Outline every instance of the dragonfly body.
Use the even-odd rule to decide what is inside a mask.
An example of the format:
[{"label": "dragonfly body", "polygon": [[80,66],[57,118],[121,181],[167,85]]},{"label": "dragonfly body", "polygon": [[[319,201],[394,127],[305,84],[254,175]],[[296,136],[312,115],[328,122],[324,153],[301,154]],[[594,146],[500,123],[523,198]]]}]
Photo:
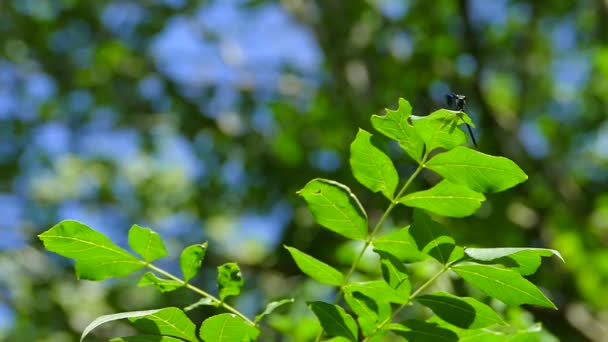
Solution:
[{"label": "dragonfly body", "polygon": [[[454,93],[446,95],[446,100],[448,107],[452,110],[458,111],[460,112],[464,111],[464,108],[466,104],[466,96]],[[476,148],[478,147],[476,140],[474,136],[471,128],[469,124],[466,124],[467,129],[473,143]]]}]

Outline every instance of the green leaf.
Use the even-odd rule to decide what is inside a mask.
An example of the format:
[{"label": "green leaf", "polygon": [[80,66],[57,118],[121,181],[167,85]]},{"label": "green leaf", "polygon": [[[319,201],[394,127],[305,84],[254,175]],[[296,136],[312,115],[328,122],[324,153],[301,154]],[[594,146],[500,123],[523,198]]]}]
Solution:
[{"label": "green leaf", "polygon": [[283,299],[279,301],[274,301],[267,304],[263,312],[259,314],[255,317],[255,323],[257,323],[261,321],[264,317],[270,314],[276,309],[281,306],[292,303],[294,302],[294,298],[290,298],[286,299]]},{"label": "green leaf", "polygon": [[478,329],[479,330],[464,330],[459,333],[459,342],[505,342],[507,338],[505,334],[491,331]]},{"label": "green leaf", "polygon": [[173,291],[185,285],[183,282],[175,280],[170,279],[166,279],[160,278],[151,272],[146,272],[142,277],[136,286],[143,287],[147,286],[152,285],[157,288],[161,292],[168,292]]},{"label": "green leaf", "polygon": [[456,112],[444,109],[441,109],[426,116],[413,118],[412,123],[418,136],[424,141],[427,149],[427,153],[432,151],[437,148],[441,148],[450,149],[456,146],[466,143],[467,139],[466,135],[458,126],[465,123],[464,117],[470,120],[466,114],[461,112]]},{"label": "green leaf", "polygon": [[538,332],[530,331],[522,331],[510,336],[509,337],[509,338],[504,341],[507,342],[539,342],[544,341],[540,338],[540,334]]},{"label": "green leaf", "polygon": [[78,279],[101,280],[110,277],[120,277],[142,268],[146,264],[127,251],[117,246],[106,236],[77,221],[69,220],[64,220],[38,236],[43,242],[46,249],[68,258],[76,259],[75,269]]},{"label": "green leaf", "polygon": [[343,285],[344,279],[343,274],[331,266],[307,254],[300,251],[294,247],[284,246],[289,252],[301,271],[316,281],[326,284],[338,286]]},{"label": "green leaf", "polygon": [[202,324],[200,331],[200,337],[206,342],[235,342],[252,341],[256,339],[259,334],[259,330],[234,314],[224,313],[207,318]]},{"label": "green leaf", "polygon": [[430,189],[422,191],[411,193],[397,200],[407,206],[421,208],[443,216],[454,217],[465,217],[475,213],[485,199],[484,195],[474,191],[465,186],[459,185],[443,180]]},{"label": "green leaf", "polygon": [[348,292],[343,295],[345,300],[351,309],[357,316],[357,321],[364,336],[369,336],[375,333],[377,329],[376,323],[390,318],[391,312],[391,306],[385,301],[377,302],[372,298],[365,295],[359,292],[349,293]]},{"label": "green leaf", "polygon": [[386,136],[397,141],[402,148],[406,151],[411,158],[418,162],[420,162],[423,152],[424,142],[416,133],[413,126],[408,122],[408,118],[410,117],[412,110],[411,106],[407,100],[400,98],[398,109],[394,111],[392,110],[386,109],[386,115],[382,116],[374,115],[371,118],[371,122],[374,128]]},{"label": "green leaf", "polygon": [[429,323],[411,319],[413,320],[408,320],[401,323],[392,323],[387,326],[392,332],[400,336],[405,337],[408,341],[423,342],[445,342],[458,341],[458,336],[453,332],[447,329],[440,327],[434,323]]},{"label": "green leaf", "polygon": [[206,297],[202,297],[197,301],[191,304],[184,308],[184,311],[187,312],[192,310],[200,306],[218,306],[220,302],[217,302],[210,298]]},{"label": "green leaf", "polygon": [[465,253],[473,259],[483,261],[491,261],[496,260],[498,264],[504,261],[503,265],[513,269],[523,275],[529,275],[535,273],[541,263],[541,257],[557,256],[564,263],[564,259],[558,251],[552,249],[538,248],[466,248]]},{"label": "green leaf", "polygon": [[510,305],[532,304],[556,309],[555,305],[533,284],[524,278],[515,271],[490,265],[470,264],[453,266],[451,269],[469,283],[478,288],[488,295]]},{"label": "green leaf", "polygon": [[389,200],[393,199],[394,193],[399,181],[399,177],[391,159],[379,148],[375,138],[365,130],[360,129],[357,135],[351,146],[350,163],[354,177],[363,185],[374,192],[382,192]]},{"label": "green leaf", "polygon": [[366,238],[368,230],[367,216],[363,208],[358,200],[348,187],[337,182],[324,179],[314,179],[307,184],[303,189],[298,192],[307,202],[316,222],[321,225],[339,234],[351,239],[357,239],[362,240]]},{"label": "green leaf", "polygon": [[347,314],[342,307],[318,301],[314,302],[308,302],[309,307],[317,317],[322,327],[329,336],[341,336],[348,339],[349,341],[356,342],[358,338],[357,322],[348,314]]},{"label": "green leaf", "polygon": [[202,262],[205,256],[208,245],[205,241],[203,244],[197,244],[189,246],[182,251],[180,258],[180,266],[184,277],[184,281],[188,282],[190,280],[197,274],[201,267]]},{"label": "green leaf", "polygon": [[432,170],[453,183],[463,185],[475,191],[485,193],[503,191],[527,180],[527,175],[523,172],[519,166],[509,159],[502,157],[491,156],[469,148],[458,146],[449,151],[438,154],[426,163],[426,167]]},{"label": "green leaf", "polygon": [[413,216],[413,222],[409,230],[410,234],[421,252],[426,254],[434,258],[442,264],[448,264],[460,258],[464,255],[462,248],[456,246],[455,241],[448,233],[446,229],[440,224],[430,219],[430,217],[421,210],[415,209]]},{"label": "green leaf", "polygon": [[365,295],[379,302],[388,302],[398,304],[402,304],[406,302],[409,296],[404,296],[403,293],[394,289],[383,280],[375,280],[377,281],[351,282],[343,287],[343,292],[348,293],[360,292]]},{"label": "green leaf", "polygon": [[196,328],[194,324],[181,309],[175,307],[163,308],[157,312],[142,316],[137,316],[129,317],[129,319],[136,327],[141,332],[149,334],[157,334],[175,337],[185,340],[198,342],[195,331]]},{"label": "green leaf", "polygon": [[430,295],[419,296],[414,300],[429,308],[438,316],[445,321],[458,327],[465,329],[479,329],[498,324],[505,324],[503,320],[498,316],[491,307],[473,298],[467,297],[459,297],[443,292],[437,292]]},{"label": "green leaf", "polygon": [[400,260],[407,263],[415,262],[424,260],[427,256],[419,251],[416,243],[410,233],[410,228],[409,226],[384,235],[376,237],[372,243],[375,252],[384,252],[394,256]]},{"label": "green leaf", "polygon": [[138,336],[119,337],[108,340],[111,342],[183,342],[183,340],[167,336],[153,335],[136,335]]},{"label": "green leaf", "polygon": [[379,252],[381,259],[381,269],[383,278],[388,285],[399,293],[403,297],[408,298],[411,291],[411,284],[405,266],[402,262],[392,255],[384,252]]},{"label": "green leaf", "polygon": [[162,258],[168,254],[164,244],[160,236],[155,232],[148,228],[145,228],[135,224],[130,229],[128,235],[128,242],[131,249],[143,257],[143,259],[149,262]]},{"label": "green leaf", "polygon": [[218,279],[217,279],[219,290],[220,299],[223,301],[226,297],[239,295],[242,287],[244,283],[240,269],[236,262],[230,262],[222,265],[218,266]]}]

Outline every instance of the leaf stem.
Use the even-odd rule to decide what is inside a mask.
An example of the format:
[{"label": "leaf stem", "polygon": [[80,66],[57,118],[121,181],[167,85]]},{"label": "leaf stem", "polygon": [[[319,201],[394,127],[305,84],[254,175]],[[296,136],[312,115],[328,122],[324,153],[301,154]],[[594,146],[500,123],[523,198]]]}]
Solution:
[{"label": "leaf stem", "polygon": [[207,292],[195,286],[188,283],[166,271],[151,264],[147,263],[146,267],[173,280],[180,282],[187,288],[205,297],[210,299],[214,303],[220,305],[227,310],[235,314],[244,320],[249,324],[255,326],[254,322],[233,307],[220,300],[214,296]]},{"label": "leaf stem", "polygon": [[[340,287],[333,304],[337,304],[340,300],[343,294],[343,288],[350,280],[355,270],[358,266],[369,245],[373,242],[373,239],[395,206],[399,203],[398,200],[409,187],[414,180],[425,167],[426,158],[429,156],[426,152],[422,158],[422,159],[417,168],[410,176],[398,192],[372,230],[368,235],[362,248],[358,255],[353,262]],[[314,341],[319,342],[324,331],[322,327],[321,330]]]}]

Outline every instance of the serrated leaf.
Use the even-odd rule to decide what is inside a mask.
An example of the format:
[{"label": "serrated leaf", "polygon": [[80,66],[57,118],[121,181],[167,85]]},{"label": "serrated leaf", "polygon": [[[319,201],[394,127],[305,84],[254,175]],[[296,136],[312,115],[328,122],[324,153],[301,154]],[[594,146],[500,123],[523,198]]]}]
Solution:
[{"label": "serrated leaf", "polygon": [[220,299],[223,301],[226,297],[239,295],[244,282],[239,266],[234,262],[231,262],[218,266],[218,279],[217,279],[219,290]]},{"label": "serrated leaf", "polygon": [[418,162],[421,160],[424,144],[423,140],[419,137],[417,135],[414,128],[408,121],[412,111],[411,106],[407,100],[400,98],[399,101],[399,107],[396,111],[386,109],[386,114],[383,116],[373,115],[371,119],[372,124],[375,129],[386,136],[397,141],[402,148],[406,151],[411,158]]},{"label": "serrated leaf", "polygon": [[281,306],[292,303],[294,302],[294,298],[287,298],[289,299],[285,299],[278,301],[274,301],[267,304],[263,312],[255,316],[255,323],[257,323],[261,321],[264,317],[270,314],[276,309]]},{"label": "serrated leaf", "polygon": [[402,297],[409,298],[411,290],[411,284],[405,266],[402,262],[392,255],[384,252],[379,252],[381,259],[381,269],[384,281],[392,288],[396,290]]},{"label": "serrated leaf", "polygon": [[463,185],[475,191],[485,193],[503,191],[527,180],[527,175],[523,172],[519,166],[509,159],[503,157],[491,156],[469,148],[459,146],[445,152],[438,154],[426,163],[426,167],[432,170],[453,183]]},{"label": "serrated leaf", "polygon": [[106,236],[77,221],[71,220],[64,220],[38,236],[43,242],[46,249],[68,258],[76,259],[75,269],[78,279],[99,280],[111,277],[120,277],[142,268],[146,264],[127,251],[117,246]]},{"label": "serrated leaf", "polygon": [[387,326],[392,332],[400,336],[405,337],[408,341],[425,342],[447,342],[458,341],[458,335],[447,329],[441,327],[434,323],[429,323],[412,319],[399,323],[392,323]]},{"label": "serrated leaf", "polygon": [[284,246],[289,252],[301,271],[316,281],[326,284],[340,286],[345,281],[342,273],[331,266],[293,247]]},{"label": "serrated leaf", "polygon": [[415,209],[413,216],[413,222],[409,229],[409,233],[421,252],[432,257],[443,264],[448,264],[462,257],[464,253],[462,249],[455,245],[455,241],[448,233],[446,229],[440,224],[430,219],[430,217],[421,210]]},{"label": "serrated leaf", "polygon": [[147,285],[152,285],[157,288],[161,292],[168,292],[173,291],[184,286],[183,282],[171,279],[166,279],[160,278],[151,272],[145,273],[137,284],[137,286],[142,287],[149,286]]},{"label": "serrated leaf", "polygon": [[375,281],[351,282],[343,287],[343,292],[348,293],[360,292],[369,297],[370,297],[379,302],[383,301],[398,304],[402,304],[406,302],[409,296],[404,296],[403,293],[394,289],[383,280],[377,280]]},{"label": "serrated leaf", "polygon": [[430,152],[437,148],[441,148],[450,149],[456,146],[464,144],[467,140],[466,135],[458,126],[465,123],[464,117],[468,116],[462,112],[456,112],[444,109],[440,109],[424,117],[416,117],[412,122],[414,128],[417,134],[425,143],[427,152]]},{"label": "serrated leaf", "polygon": [[357,315],[357,319],[363,335],[367,337],[375,333],[377,329],[376,323],[390,318],[391,312],[391,306],[385,301],[377,302],[372,298],[358,292],[351,293],[347,292],[344,296],[346,302],[354,313]]},{"label": "serrated leaf", "polygon": [[425,259],[426,255],[420,252],[413,238],[409,233],[410,227],[408,227],[383,235],[376,237],[372,243],[374,251],[388,253],[394,256],[400,260],[408,263],[420,261]]},{"label": "serrated leaf", "polygon": [[342,307],[318,301],[313,302],[307,302],[310,308],[314,313],[328,336],[341,336],[348,339],[349,341],[356,342],[358,338],[358,333],[357,324],[353,318],[348,314],[344,310]]},{"label": "serrated leaf", "polygon": [[498,316],[491,307],[471,297],[459,297],[443,292],[437,292],[432,294],[420,296],[414,300],[429,308],[439,317],[445,321],[458,327],[465,329],[479,329],[498,324],[505,324],[503,320]]},{"label": "serrated leaf", "polygon": [[149,262],[162,258],[168,254],[164,244],[160,236],[149,228],[145,228],[135,224],[130,229],[128,235],[128,243],[132,250],[141,255],[143,259]]},{"label": "serrated leaf", "polygon": [[344,185],[334,181],[319,178],[311,181],[301,190],[298,192],[307,202],[315,220],[319,224],[324,227],[348,238],[362,240],[366,238],[368,229],[367,215],[358,200],[348,187]]},{"label": "serrated leaf", "polygon": [[197,301],[189,305],[183,309],[186,312],[190,311],[201,306],[218,306],[220,302],[217,302],[207,297],[202,297]]},{"label": "serrated leaf", "polygon": [[188,341],[199,342],[195,332],[196,328],[194,324],[181,309],[174,307],[162,308],[157,312],[143,316],[129,317],[129,319],[136,327],[140,331],[147,334],[157,334],[179,338]]},{"label": "serrated leaf", "polygon": [[541,263],[541,257],[557,256],[564,263],[564,259],[558,251],[552,249],[538,248],[466,248],[465,253],[473,259],[481,261],[495,261],[499,263],[506,258],[510,259],[514,263],[505,262],[502,264],[518,272],[523,275],[529,275],[535,273]]},{"label": "serrated leaf", "polygon": [[451,269],[469,283],[482,291],[488,295],[510,305],[532,304],[556,309],[555,305],[533,284],[524,278],[518,272],[508,269],[490,265],[472,264],[452,266]]},{"label": "serrated leaf", "polygon": [[202,324],[200,331],[200,337],[206,342],[233,342],[254,341],[259,334],[259,330],[255,327],[249,324],[239,317],[233,314],[228,313],[224,313],[207,318]]},{"label": "serrated leaf", "polygon": [[193,278],[197,274],[201,267],[202,262],[205,256],[208,245],[205,241],[203,244],[197,244],[186,247],[182,252],[180,258],[180,265],[184,279],[187,282]]},{"label": "serrated leaf", "polygon": [[465,217],[474,213],[478,210],[485,198],[483,194],[474,191],[465,186],[459,185],[452,183],[447,180],[443,180],[430,189],[411,193],[397,200],[407,206],[421,208],[443,216],[454,217]]},{"label": "serrated leaf", "polygon": [[134,336],[130,336],[113,338],[109,342],[183,342],[183,340],[167,336],[151,335],[138,335]]},{"label": "serrated leaf", "polygon": [[394,193],[399,181],[399,177],[392,161],[377,145],[376,139],[369,133],[361,128],[358,133],[350,148],[350,163],[353,175],[360,183],[375,193],[379,191],[389,200],[393,199]]}]

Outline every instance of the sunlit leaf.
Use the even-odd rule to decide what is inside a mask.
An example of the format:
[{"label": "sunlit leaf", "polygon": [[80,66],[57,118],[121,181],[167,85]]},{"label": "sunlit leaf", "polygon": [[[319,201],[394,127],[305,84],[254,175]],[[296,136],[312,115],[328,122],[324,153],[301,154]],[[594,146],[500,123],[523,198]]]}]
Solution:
[{"label": "sunlit leaf", "polygon": [[117,246],[106,236],[77,221],[69,220],[64,220],[38,236],[43,242],[46,249],[66,257],[76,260],[75,269],[78,279],[101,280],[110,277],[120,277],[142,268],[146,264],[127,251]]},{"label": "sunlit leaf", "polygon": [[437,292],[432,294],[420,296],[414,300],[429,308],[439,317],[445,321],[458,327],[465,329],[478,329],[497,324],[505,324],[504,322],[492,308],[485,304],[473,298],[467,297],[459,297],[443,292]]},{"label": "sunlit leaf", "polygon": [[276,309],[284,305],[293,303],[296,300],[293,298],[289,298],[287,299],[283,299],[278,301],[274,301],[267,304],[263,312],[255,316],[255,322],[257,323],[263,319],[266,316],[270,314]]},{"label": "sunlit leaf", "polygon": [[289,251],[300,270],[310,277],[322,283],[339,286],[344,282],[344,278],[341,272],[340,272],[331,266],[293,247],[283,246]]},{"label": "sunlit leaf", "polygon": [[242,287],[244,283],[240,269],[236,262],[230,262],[222,265],[218,266],[218,279],[217,279],[219,290],[220,299],[223,301],[226,297],[232,296],[239,295]]},{"label": "sunlit leaf", "polygon": [[254,341],[259,334],[259,330],[234,314],[228,313],[224,313],[207,318],[202,324],[200,331],[200,337],[206,342],[235,342]]},{"label": "sunlit leaf", "polygon": [[129,231],[128,236],[128,242],[131,249],[142,256],[143,259],[149,262],[162,258],[168,254],[161,237],[155,232],[148,228],[145,228],[134,224]]},{"label": "sunlit leaf", "polygon": [[171,279],[165,279],[157,277],[156,275],[150,272],[146,272],[142,277],[136,286],[142,287],[152,285],[157,288],[161,292],[168,292],[173,291],[184,286],[183,282]]},{"label": "sunlit leaf", "polygon": [[[492,261],[496,260],[499,263],[505,261],[504,265],[518,272],[523,275],[529,275],[535,273],[541,263],[541,257],[547,257],[556,255],[563,263],[564,259],[558,251],[552,249],[538,248],[466,248],[465,253],[473,259],[483,261]],[[509,263],[506,259],[510,259],[513,263]]]},{"label": "sunlit leaf", "polygon": [[418,136],[425,142],[427,151],[430,152],[437,148],[441,148],[450,149],[456,146],[466,143],[467,139],[466,134],[458,126],[466,122],[462,119],[467,115],[445,109],[440,109],[426,116],[420,117],[416,117],[412,122],[414,128]]},{"label": "sunlit leaf", "polygon": [[510,305],[532,304],[556,309],[555,305],[533,284],[524,278],[518,273],[510,269],[490,265],[472,264],[452,266],[451,269],[469,283],[478,288],[488,295]]},{"label": "sunlit leaf", "polygon": [[304,197],[317,223],[331,230],[348,238],[362,240],[366,238],[368,229],[367,215],[358,200],[348,187],[337,182],[324,179],[314,179],[307,184],[298,194]]},{"label": "sunlit leaf", "polygon": [[348,339],[349,341],[356,342],[358,338],[358,331],[357,324],[353,318],[348,314],[344,310],[342,307],[318,301],[314,302],[309,302],[308,305],[317,317],[321,325],[328,336],[341,336]]},{"label": "sunlit leaf", "polygon": [[217,302],[207,297],[202,297],[197,301],[191,304],[184,308],[184,311],[187,312],[192,310],[201,306],[218,306],[219,302]]},{"label": "sunlit leaf", "polygon": [[205,256],[208,245],[205,241],[203,244],[197,244],[189,246],[182,251],[180,258],[180,265],[184,279],[187,282],[193,278],[197,274],[201,267],[202,262]]},{"label": "sunlit leaf", "polygon": [[377,329],[377,322],[386,320],[386,319],[390,318],[391,312],[391,308],[388,302],[383,301],[377,302],[372,298],[365,295],[359,292],[345,292],[344,299],[351,309],[357,316],[357,321],[364,336],[371,336]]},{"label": "sunlit leaf", "polygon": [[409,230],[410,234],[421,252],[426,254],[434,258],[442,264],[447,264],[461,258],[464,254],[461,247],[456,246],[455,241],[442,225],[430,219],[430,217],[421,210],[415,209],[413,216],[414,220]]},{"label": "sunlit leaf", "polygon": [[386,114],[383,116],[374,115],[371,117],[371,121],[374,128],[386,136],[397,141],[402,148],[407,152],[410,157],[419,162],[422,156],[424,144],[423,140],[419,137],[417,135],[413,127],[408,121],[412,111],[411,106],[407,100],[400,98],[399,101],[399,106],[397,110],[392,110],[386,109]]},{"label": "sunlit leaf", "polygon": [[134,336],[130,336],[113,338],[108,341],[110,342],[183,342],[183,340],[172,337],[167,336],[153,335],[138,335]]},{"label": "sunlit leaf", "polygon": [[383,278],[388,285],[399,293],[402,297],[407,298],[409,297],[411,290],[411,285],[405,265],[393,255],[383,252],[379,252],[381,259],[381,269]]},{"label": "sunlit leaf", "polygon": [[485,199],[484,195],[474,191],[465,186],[459,185],[443,180],[430,189],[411,193],[397,200],[407,206],[421,208],[443,216],[454,217],[463,217],[471,215],[477,211]]},{"label": "sunlit leaf", "polygon": [[393,199],[394,193],[399,181],[399,177],[391,159],[379,148],[376,146],[375,139],[372,135],[364,130],[360,129],[355,139],[351,145],[350,154],[350,163],[354,177],[362,184],[374,192],[382,192],[389,200]]},{"label": "sunlit leaf", "polygon": [[426,167],[432,170],[453,183],[463,185],[475,191],[484,193],[491,192],[497,192],[505,190],[525,181],[528,177],[514,162],[507,158],[488,155],[466,147],[458,146],[446,152],[438,154],[426,163]]},{"label": "sunlit leaf", "polygon": [[402,304],[406,302],[409,297],[402,292],[398,291],[393,288],[383,280],[375,280],[373,281],[353,282],[349,283],[343,287],[343,291],[351,293],[356,292],[360,292],[367,296],[372,298],[377,301],[384,301],[398,304]]},{"label": "sunlit leaf", "polygon": [[427,256],[419,251],[416,243],[410,233],[409,234],[410,226],[400,229],[390,233],[376,237],[372,243],[375,252],[385,252],[394,256],[404,262],[414,262],[424,260]]}]

